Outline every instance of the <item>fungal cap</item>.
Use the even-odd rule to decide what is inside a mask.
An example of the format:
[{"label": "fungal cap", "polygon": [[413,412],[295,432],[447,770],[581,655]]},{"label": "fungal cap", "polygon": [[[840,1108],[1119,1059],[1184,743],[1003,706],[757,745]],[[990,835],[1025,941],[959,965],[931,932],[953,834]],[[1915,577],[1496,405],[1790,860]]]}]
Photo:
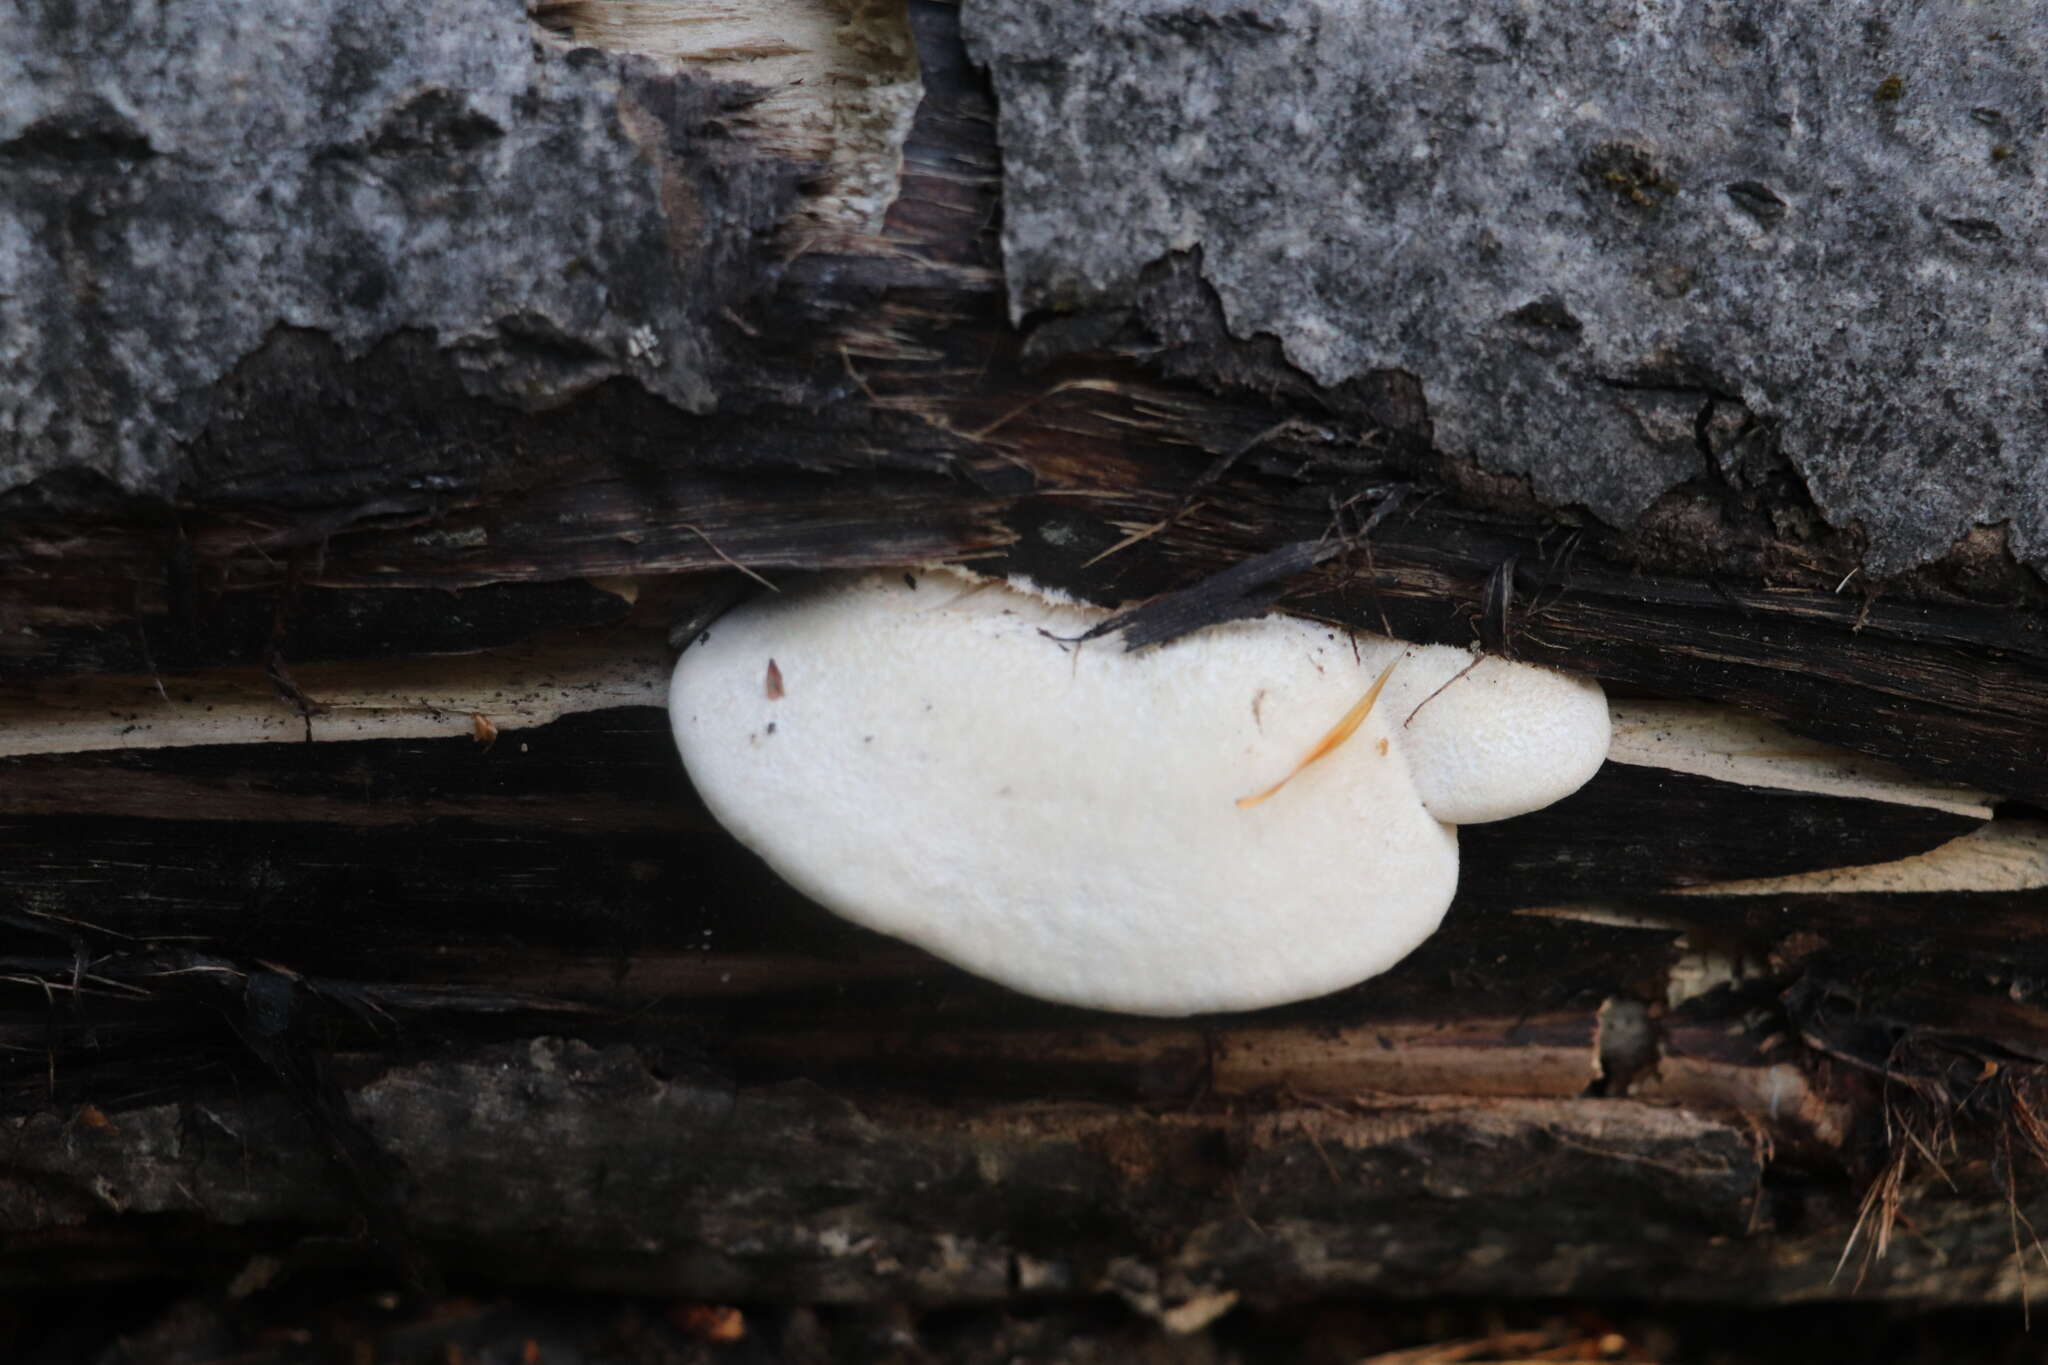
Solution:
[{"label": "fungal cap", "polygon": [[[716,818],[795,886],[829,909],[1033,996],[1157,1016],[1256,1008],[1322,994],[1386,970],[1435,930],[1456,888],[1456,835],[1436,809],[1509,807],[1514,781],[1418,783],[1412,752],[1465,771],[1482,762],[1453,732],[1464,712],[1442,707],[1461,681],[1415,712],[1473,656],[1349,635],[1281,616],[1220,626],[1157,649],[1127,654],[1112,642],[1066,644],[1103,618],[1103,611],[949,573],[864,575],[736,609],[682,656],[671,687],[671,719],[686,766]],[[1358,705],[1377,676],[1385,692],[1328,751],[1302,762]],[[1493,689],[1540,712],[1543,688]],[[1538,764],[1547,783],[1585,759]],[[1589,725],[1538,728],[1583,743]],[[1240,806],[1240,797],[1271,787],[1267,800]]]}]

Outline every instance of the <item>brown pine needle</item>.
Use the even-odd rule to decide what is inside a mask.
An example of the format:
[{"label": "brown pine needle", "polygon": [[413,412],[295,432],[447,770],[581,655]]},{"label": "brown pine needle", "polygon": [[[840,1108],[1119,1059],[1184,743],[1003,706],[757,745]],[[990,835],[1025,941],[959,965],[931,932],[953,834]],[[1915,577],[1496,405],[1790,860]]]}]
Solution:
[{"label": "brown pine needle", "polygon": [[1239,798],[1235,804],[1242,810],[1258,805],[1273,796],[1307,768],[1345,743],[1367,718],[1383,689],[1403,656],[1397,656],[1382,672],[1363,696],[1309,751],[1292,770],[1271,786],[1257,793]]}]

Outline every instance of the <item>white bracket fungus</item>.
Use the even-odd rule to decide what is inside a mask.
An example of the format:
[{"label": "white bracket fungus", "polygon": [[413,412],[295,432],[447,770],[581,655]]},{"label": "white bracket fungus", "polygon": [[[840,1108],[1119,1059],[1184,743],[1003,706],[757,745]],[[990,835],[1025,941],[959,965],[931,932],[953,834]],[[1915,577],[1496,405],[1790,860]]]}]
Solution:
[{"label": "white bracket fungus", "polygon": [[670,689],[671,722],[687,769],[716,818],[793,885],[831,910],[1035,997],[1154,1016],[1258,1008],[1319,995],[1385,971],[1435,930],[1456,891],[1456,824],[1498,819],[1542,807],[1578,789],[1602,763],[1609,741],[1608,707],[1597,683],[1455,649],[1358,636],[1285,615],[1221,625],[1157,648],[1125,653],[1115,642],[1070,643],[1108,613],[991,581],[945,572],[865,574],[736,608],[682,655]]}]

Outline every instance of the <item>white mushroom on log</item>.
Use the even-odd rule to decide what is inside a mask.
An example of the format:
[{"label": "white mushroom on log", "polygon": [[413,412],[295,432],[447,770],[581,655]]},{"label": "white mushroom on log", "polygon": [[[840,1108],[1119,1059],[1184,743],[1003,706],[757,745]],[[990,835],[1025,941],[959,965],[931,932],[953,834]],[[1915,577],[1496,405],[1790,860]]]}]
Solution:
[{"label": "white mushroom on log", "polygon": [[1355,635],[1282,614],[1216,626],[1162,646],[1126,653],[1115,640],[1075,641],[1109,613],[1028,589],[949,571],[848,576],[736,608],[682,655],[670,688],[671,723],[688,771],[716,818],[797,888],[830,910],[1032,996],[1151,1016],[1254,1009],[1320,995],[1385,971],[1435,931],[1458,881],[1455,826],[1536,810],[1578,789],[1604,761],[1610,734],[1605,697],[1595,682],[1459,650]]}]

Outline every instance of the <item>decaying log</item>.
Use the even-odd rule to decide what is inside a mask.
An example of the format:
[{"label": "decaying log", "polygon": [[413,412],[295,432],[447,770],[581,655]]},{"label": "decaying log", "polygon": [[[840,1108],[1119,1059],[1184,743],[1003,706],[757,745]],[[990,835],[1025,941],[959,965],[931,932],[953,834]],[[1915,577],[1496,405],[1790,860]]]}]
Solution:
[{"label": "decaying log", "polygon": [[[1334,1295],[1612,1295],[1769,1304],[1861,1293],[1943,1302],[2017,1299],[2048,1205],[2048,739],[2038,462],[2023,410],[2041,258],[2029,91],[2048,47],[2039,16],[2005,14],[1997,59],[1959,74],[1898,3],[1870,73],[1829,60],[1575,68],[1567,16],[1534,33],[1477,4],[1445,16],[1456,43],[1320,6],[760,5],[693,29],[621,3],[303,3],[263,48],[229,6],[179,6],[175,38],[47,5],[0,72],[0,1280],[234,1275],[252,1255],[756,1301],[969,1303],[1111,1293],[1178,1327],[1230,1307]],[[1596,674],[1615,698],[1615,760],[1580,795],[1530,818],[1462,831],[1463,884],[1445,930],[1387,977],[1252,1017],[1133,1021],[1026,1001],[825,916],[717,830],[677,766],[660,705],[672,652],[735,600],[832,569],[954,560],[1111,602],[1152,602],[1279,551],[1293,573],[1251,576],[1288,611]],[[1673,50],[1832,52],[1834,17],[1737,4],[1680,24]],[[1858,364],[1899,361],[1936,264],[1973,308],[1886,397]],[[1685,146],[1659,85],[1706,83],[1730,137]],[[1925,211],[1829,189],[1862,164],[1923,180]],[[1294,276],[1273,214],[1328,229]],[[1431,183],[1459,191],[1436,243],[1416,237]],[[220,117],[221,77],[241,71],[256,115]],[[1230,93],[1195,139],[1175,101]],[[1643,16],[1601,59],[1656,47]],[[1794,95],[1808,121],[1755,151]],[[1586,252],[1546,259],[1543,243],[1581,228]],[[1609,81],[1607,113],[1569,94]]]}]

